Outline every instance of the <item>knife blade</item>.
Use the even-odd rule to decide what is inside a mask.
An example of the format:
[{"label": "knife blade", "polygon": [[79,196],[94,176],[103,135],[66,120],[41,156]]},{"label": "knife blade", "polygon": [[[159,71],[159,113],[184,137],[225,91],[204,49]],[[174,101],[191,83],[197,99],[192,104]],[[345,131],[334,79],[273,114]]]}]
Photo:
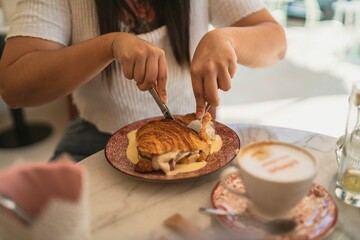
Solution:
[{"label": "knife blade", "polygon": [[154,87],[152,87],[148,90],[152,96],[159,107],[161,111],[166,119],[170,119],[175,120],[167,106],[161,100],[158,93]]}]

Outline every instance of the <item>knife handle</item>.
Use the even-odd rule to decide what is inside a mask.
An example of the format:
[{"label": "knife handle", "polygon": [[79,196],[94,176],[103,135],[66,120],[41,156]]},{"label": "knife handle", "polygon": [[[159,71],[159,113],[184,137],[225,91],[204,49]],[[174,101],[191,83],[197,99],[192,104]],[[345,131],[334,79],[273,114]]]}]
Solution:
[{"label": "knife handle", "polygon": [[152,87],[148,90],[153,97],[159,107],[165,118],[174,120],[174,119],[168,108],[161,100],[158,93],[154,87]]}]

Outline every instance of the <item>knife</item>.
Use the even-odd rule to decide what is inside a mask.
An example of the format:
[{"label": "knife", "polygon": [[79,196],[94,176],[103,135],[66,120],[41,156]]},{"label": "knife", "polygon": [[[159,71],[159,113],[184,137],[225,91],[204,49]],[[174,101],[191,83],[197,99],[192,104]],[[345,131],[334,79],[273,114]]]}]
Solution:
[{"label": "knife", "polygon": [[171,113],[170,112],[167,106],[161,100],[158,93],[154,87],[152,87],[148,90],[153,97],[160,109],[166,119],[170,119],[175,120]]}]

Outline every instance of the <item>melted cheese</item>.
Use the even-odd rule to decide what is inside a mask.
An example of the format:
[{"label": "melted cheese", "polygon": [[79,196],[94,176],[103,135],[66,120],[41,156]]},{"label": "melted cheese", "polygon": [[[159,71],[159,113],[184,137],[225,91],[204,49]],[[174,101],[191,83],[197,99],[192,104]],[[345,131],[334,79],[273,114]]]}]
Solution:
[{"label": "melted cheese", "polygon": [[131,161],[133,164],[137,164],[139,161],[137,148],[136,135],[137,130],[130,131],[127,135],[129,143],[126,151],[127,157],[127,159]]},{"label": "melted cheese", "polygon": [[[153,168],[157,170],[161,169],[168,175],[175,175],[178,173],[183,173],[195,171],[200,169],[204,167],[207,163],[206,161],[189,163],[190,164],[179,164],[175,165],[175,169],[172,171],[170,171],[169,163],[168,159],[175,158],[180,151],[173,151],[175,152],[170,152],[157,157],[153,159],[152,164],[153,164]],[[137,164],[139,160],[138,155],[136,137],[136,131],[138,130],[133,130],[127,134],[129,144],[126,151],[127,157],[133,164]],[[216,153],[221,149],[222,145],[222,140],[220,136],[216,134],[215,140],[212,142],[210,154]],[[197,154],[194,154],[194,158],[197,155]],[[189,153],[184,153],[185,155]]]},{"label": "melted cheese", "polygon": [[218,135],[216,135],[214,140],[212,141],[210,153],[211,154],[218,152],[222,147],[222,138]]},{"label": "melted cheese", "polygon": [[171,159],[175,159],[179,153],[179,151],[171,151],[173,152],[168,152],[160,155],[154,156],[152,159],[152,165],[155,170],[163,170],[166,174],[171,171],[169,163]]},{"label": "melted cheese", "polygon": [[187,164],[180,164],[176,165],[174,170],[170,172],[167,173],[168,176],[172,176],[177,174],[178,173],[183,173],[195,171],[200,169],[206,166],[207,162],[206,161],[203,161],[199,162],[195,162]]}]

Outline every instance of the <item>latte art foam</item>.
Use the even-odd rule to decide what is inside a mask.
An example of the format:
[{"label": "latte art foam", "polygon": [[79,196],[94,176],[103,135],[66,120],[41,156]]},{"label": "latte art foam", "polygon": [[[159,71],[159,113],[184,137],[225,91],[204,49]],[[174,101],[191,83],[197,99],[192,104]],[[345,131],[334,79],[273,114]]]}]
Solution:
[{"label": "latte art foam", "polygon": [[314,174],[315,168],[315,163],[312,157],[304,151],[302,150],[288,145],[272,143],[273,144],[263,144],[246,149],[240,153],[241,155],[240,165],[243,170],[251,174],[260,178],[279,181],[292,181],[305,179]]}]

